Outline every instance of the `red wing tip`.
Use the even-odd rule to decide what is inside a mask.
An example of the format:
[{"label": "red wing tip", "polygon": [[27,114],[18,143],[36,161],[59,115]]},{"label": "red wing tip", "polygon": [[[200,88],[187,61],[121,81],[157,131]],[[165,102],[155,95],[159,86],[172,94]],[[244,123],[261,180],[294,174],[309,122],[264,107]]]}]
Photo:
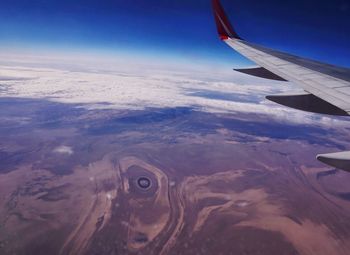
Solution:
[{"label": "red wing tip", "polygon": [[229,39],[230,38],[226,35],[220,35],[220,37],[219,35],[220,39],[224,41]]}]

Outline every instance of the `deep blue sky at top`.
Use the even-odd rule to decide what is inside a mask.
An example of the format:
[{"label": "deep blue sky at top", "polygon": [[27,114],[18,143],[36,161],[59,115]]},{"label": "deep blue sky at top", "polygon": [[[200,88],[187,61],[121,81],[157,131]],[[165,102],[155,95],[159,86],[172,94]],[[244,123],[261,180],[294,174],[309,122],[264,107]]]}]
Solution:
[{"label": "deep blue sky at top", "polygon": [[[218,40],[212,15],[211,0],[0,0],[0,46],[49,48],[54,49],[77,49],[132,52],[143,54],[152,54],[161,57],[177,57],[223,61],[236,65],[242,62],[241,58]],[[350,66],[350,0],[221,0],[238,33],[244,38],[256,43],[312,58],[344,66]]]}]

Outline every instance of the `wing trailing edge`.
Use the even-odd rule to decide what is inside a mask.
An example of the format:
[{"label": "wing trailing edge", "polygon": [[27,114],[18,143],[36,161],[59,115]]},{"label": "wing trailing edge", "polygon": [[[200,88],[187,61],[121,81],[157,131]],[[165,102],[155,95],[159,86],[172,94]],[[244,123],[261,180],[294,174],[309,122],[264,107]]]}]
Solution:
[{"label": "wing trailing edge", "polygon": [[267,68],[260,67],[257,67],[253,68],[248,68],[238,69],[234,69],[235,71],[247,74],[253,76],[266,79],[278,81],[288,81],[283,78],[266,69]]},{"label": "wing trailing edge", "polygon": [[287,94],[275,95],[267,96],[266,99],[281,105],[286,106],[291,108],[308,112],[323,114],[333,115],[340,116],[348,116],[348,113],[341,109],[317,97],[312,94],[305,92],[306,93],[291,94]]}]

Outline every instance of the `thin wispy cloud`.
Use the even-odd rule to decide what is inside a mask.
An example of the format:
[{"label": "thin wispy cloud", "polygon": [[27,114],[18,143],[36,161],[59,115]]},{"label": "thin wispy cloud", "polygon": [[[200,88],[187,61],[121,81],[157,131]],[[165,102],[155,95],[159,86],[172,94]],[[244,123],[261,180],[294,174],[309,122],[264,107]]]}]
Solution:
[{"label": "thin wispy cloud", "polygon": [[56,147],[54,150],[55,153],[70,155],[72,155],[74,152],[72,148],[68,146],[58,146],[60,147]]}]

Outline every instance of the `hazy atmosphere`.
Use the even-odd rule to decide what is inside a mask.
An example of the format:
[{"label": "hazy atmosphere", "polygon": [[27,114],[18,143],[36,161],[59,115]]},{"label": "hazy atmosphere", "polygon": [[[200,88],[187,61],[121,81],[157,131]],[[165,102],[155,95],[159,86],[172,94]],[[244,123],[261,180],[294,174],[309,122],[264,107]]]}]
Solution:
[{"label": "hazy atmosphere", "polygon": [[[236,72],[232,68],[256,66],[253,62],[241,56],[218,39],[210,0],[125,1],[117,0],[53,1],[1,0],[0,5],[0,254],[41,255],[94,254],[174,254],[317,255],[348,254],[350,247],[350,174],[323,164],[315,159],[317,154],[344,151],[350,148],[349,118],[299,111],[265,100],[268,95],[303,92],[303,88],[296,83],[259,78]],[[241,37],[264,46],[344,67],[350,67],[350,5],[347,0],[325,1],[253,1],[223,0],[222,3]]]}]

